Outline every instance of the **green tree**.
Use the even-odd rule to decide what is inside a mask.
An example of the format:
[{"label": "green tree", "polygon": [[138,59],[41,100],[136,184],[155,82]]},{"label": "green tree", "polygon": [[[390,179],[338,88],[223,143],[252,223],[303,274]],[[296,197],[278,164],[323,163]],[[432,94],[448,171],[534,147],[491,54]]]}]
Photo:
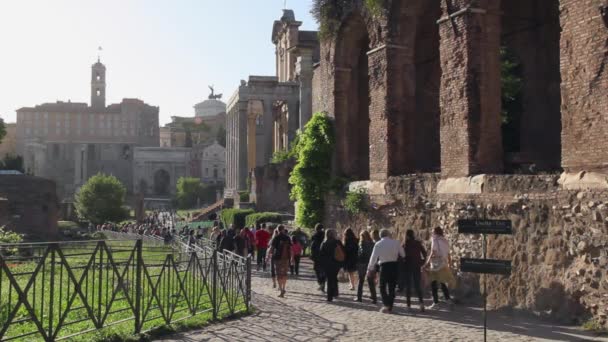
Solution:
[{"label": "green tree", "polygon": [[107,222],[120,222],[128,217],[128,211],[125,207],[125,201],[126,189],[122,183],[114,176],[98,173],[87,181],[80,189],[76,195],[75,206],[79,216],[95,224]]},{"label": "green tree", "polygon": [[191,208],[195,206],[202,190],[202,185],[200,179],[192,177],[180,177],[177,182],[177,195],[176,193],[177,204],[180,209],[187,209]]},{"label": "green tree", "polygon": [[202,183],[199,178],[189,177],[182,177],[177,180],[176,195],[176,203],[179,209],[190,209],[196,206],[199,199],[201,205],[214,203],[216,200],[216,193],[221,187],[221,185],[207,184]]},{"label": "green tree", "polygon": [[3,119],[1,117],[0,119],[0,142],[1,144],[3,139],[6,135],[6,127]]},{"label": "green tree", "polygon": [[219,145],[223,146],[221,147],[226,147],[226,130],[223,125],[218,128],[216,139]]},{"label": "green tree", "polygon": [[304,131],[300,134],[296,149],[297,153],[297,163],[289,178],[289,183],[293,186],[291,190],[291,199],[297,201],[296,212],[296,220],[298,225],[305,227],[312,227],[317,223],[321,222],[323,218],[324,200],[332,185],[331,170],[331,159],[334,143],[334,135],[332,123],[324,113],[315,113],[311,119],[306,125]]}]

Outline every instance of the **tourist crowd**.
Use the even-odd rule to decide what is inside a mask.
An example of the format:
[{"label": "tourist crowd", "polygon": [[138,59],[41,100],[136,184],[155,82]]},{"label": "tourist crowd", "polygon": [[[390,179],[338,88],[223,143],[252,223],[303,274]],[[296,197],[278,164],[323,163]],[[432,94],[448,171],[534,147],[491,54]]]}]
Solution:
[{"label": "tourist crowd", "polygon": [[[340,239],[334,229],[326,229],[318,223],[310,240],[310,254],[319,291],[325,292],[328,303],[339,296],[338,276],[342,270],[348,279],[350,290],[357,292],[354,300],[362,302],[364,286],[367,284],[371,301],[376,304],[378,286],[383,305],[381,312],[391,313],[394,306],[396,290],[405,292],[407,306],[410,310],[412,293],[418,298],[421,312],[425,310],[423,299],[423,286],[429,286],[432,292],[433,300],[432,308],[440,304],[438,294],[441,287],[445,301],[451,303],[449,287],[453,286],[455,279],[450,268],[449,244],[440,227],[435,228],[430,241],[430,253],[426,251],[421,241],[416,239],[413,230],[407,230],[404,243],[393,239],[389,230],[362,230],[358,238],[352,229],[346,229]],[[251,228],[228,230],[235,243],[236,252],[242,255],[257,253],[257,270],[265,271],[269,263],[273,287],[278,287],[280,297],[285,297],[288,274],[298,275],[300,259],[307,244],[301,242],[299,235],[304,233],[297,228],[291,235],[282,224],[273,229],[263,225],[253,233]],[[225,237],[219,240],[219,249],[229,249],[233,246],[225,243]]]},{"label": "tourist crowd", "polygon": [[441,287],[445,301],[451,302],[449,289],[456,282],[450,267],[449,244],[440,227],[435,228],[430,241],[430,253],[426,251],[421,241],[416,238],[413,230],[407,230],[404,243],[393,239],[389,230],[362,230],[357,237],[351,228],[345,229],[340,239],[335,229],[324,229],[323,225],[317,224],[311,237],[299,228],[290,231],[283,225],[272,226],[266,223],[241,229],[232,225],[224,230],[217,220],[211,229],[202,228],[194,223],[177,231],[176,226],[177,217],[174,212],[151,212],[142,223],[126,223],[120,226],[109,224],[97,226],[97,230],[111,230],[134,234],[159,236],[168,244],[178,238],[191,246],[206,238],[220,251],[232,252],[243,257],[250,256],[255,259],[257,270],[265,272],[269,269],[273,287],[278,288],[280,297],[285,297],[288,275],[298,276],[300,272],[300,261],[309,247],[318,290],[325,292],[328,303],[339,296],[338,276],[342,270],[352,291],[357,291],[354,300],[361,302],[366,284],[372,303],[377,303],[378,286],[383,305],[381,312],[392,313],[397,289],[405,292],[407,307],[411,309],[413,293],[417,298],[421,312],[425,310],[423,299],[423,287],[427,286],[431,288],[433,300],[432,308],[440,303],[438,293]]}]

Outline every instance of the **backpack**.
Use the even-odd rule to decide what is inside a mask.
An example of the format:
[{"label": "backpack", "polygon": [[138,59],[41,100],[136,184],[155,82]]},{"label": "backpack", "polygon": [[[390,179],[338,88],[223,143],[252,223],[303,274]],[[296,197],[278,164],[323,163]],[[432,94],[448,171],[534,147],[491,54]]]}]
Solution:
[{"label": "backpack", "polygon": [[275,260],[281,259],[284,255],[289,255],[289,249],[291,248],[289,239],[281,239],[283,238],[276,236],[277,241],[273,241],[273,253],[272,258]]},{"label": "backpack", "polygon": [[338,262],[344,262],[345,258],[345,253],[343,247],[338,243],[336,246],[334,253],[334,259]]}]

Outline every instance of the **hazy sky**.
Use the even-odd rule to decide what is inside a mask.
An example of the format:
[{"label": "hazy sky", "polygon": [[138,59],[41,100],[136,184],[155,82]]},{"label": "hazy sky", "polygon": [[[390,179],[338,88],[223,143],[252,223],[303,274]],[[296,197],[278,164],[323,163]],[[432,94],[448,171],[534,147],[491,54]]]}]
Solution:
[{"label": "hazy sky", "polygon": [[[207,98],[209,91],[207,86],[214,83],[217,93],[224,93],[224,101],[235,91],[240,81],[250,75],[274,75],[274,47],[271,41],[272,23],[282,15],[283,0],[8,0],[0,2],[0,116],[9,122],[15,122],[15,109],[58,100],[89,103],[90,99],[90,67],[96,60],[98,45],[103,47],[101,60],[107,66],[107,103],[117,103],[123,98],[139,98],[152,105],[160,106],[161,123],[169,122],[172,115],[194,115],[193,105]],[[295,11],[297,20],[303,21],[302,29],[315,30],[317,25],[309,14],[311,0],[288,0],[287,7]]]}]

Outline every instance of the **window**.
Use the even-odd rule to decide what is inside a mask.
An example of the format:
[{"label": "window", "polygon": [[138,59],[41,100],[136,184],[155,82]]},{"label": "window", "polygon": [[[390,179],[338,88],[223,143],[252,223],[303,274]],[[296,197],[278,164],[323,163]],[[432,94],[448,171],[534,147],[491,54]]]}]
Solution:
[{"label": "window", "polygon": [[101,96],[101,90],[97,89],[96,92],[96,96],[99,96],[97,97]]},{"label": "window", "polygon": [[99,73],[96,73],[96,80],[99,81],[101,80],[101,77]]}]

